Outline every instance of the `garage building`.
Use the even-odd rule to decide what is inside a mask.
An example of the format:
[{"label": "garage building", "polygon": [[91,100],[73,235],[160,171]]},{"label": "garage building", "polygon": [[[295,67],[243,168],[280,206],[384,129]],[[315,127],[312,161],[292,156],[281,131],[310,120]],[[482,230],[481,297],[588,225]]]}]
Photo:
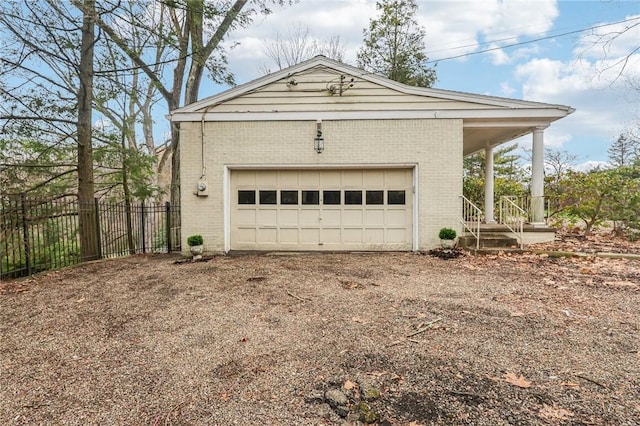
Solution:
[{"label": "garage building", "polygon": [[493,147],[528,133],[533,134],[534,150],[532,190],[542,191],[535,186],[542,175],[541,154],[543,131],[550,123],[571,113],[570,107],[434,89],[407,86],[344,64],[319,56],[300,64],[274,73],[172,112],[171,120],[180,124],[181,198],[181,223],[184,249],[188,235],[202,234],[207,252],[227,252],[231,250],[306,251],[348,251],[425,250],[437,245],[439,228],[449,227],[462,231],[462,189],[463,157],[483,149],[490,154]]}]

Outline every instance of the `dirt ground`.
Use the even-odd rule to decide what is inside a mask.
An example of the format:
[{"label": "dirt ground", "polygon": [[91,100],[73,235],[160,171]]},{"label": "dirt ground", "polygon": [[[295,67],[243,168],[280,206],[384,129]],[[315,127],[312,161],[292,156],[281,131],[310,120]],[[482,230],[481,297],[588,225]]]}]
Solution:
[{"label": "dirt ground", "polygon": [[592,258],[555,258],[531,254],[463,257],[446,261],[420,253],[255,255],[217,257],[204,262],[176,264],[176,256],[140,256],[94,263],[0,285],[0,424],[139,425],[321,425],[370,423],[384,425],[560,425],[640,425],[640,261]]}]

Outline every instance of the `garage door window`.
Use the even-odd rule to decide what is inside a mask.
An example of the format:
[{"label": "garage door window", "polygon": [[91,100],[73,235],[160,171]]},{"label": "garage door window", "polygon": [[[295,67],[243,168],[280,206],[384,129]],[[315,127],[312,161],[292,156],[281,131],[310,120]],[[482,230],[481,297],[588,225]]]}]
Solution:
[{"label": "garage door window", "polygon": [[255,191],[242,190],[238,190],[238,204],[242,204],[247,205],[255,204],[256,198]]},{"label": "garage door window", "polygon": [[338,190],[327,190],[323,191],[323,204],[328,205],[340,205],[341,203],[341,192]]},{"label": "garage door window", "polygon": [[384,203],[384,191],[380,190],[375,190],[371,191],[370,190],[366,191],[366,204],[369,205],[383,205]]},{"label": "garage door window", "polygon": [[266,204],[269,205],[273,205],[277,204],[277,200],[276,191],[274,190],[261,190],[260,193],[260,204],[262,205]]},{"label": "garage door window", "polygon": [[345,190],[345,204],[348,205],[362,205],[362,191]]},{"label": "garage door window", "polygon": [[406,203],[405,196],[405,192],[404,190],[400,191],[396,190],[389,190],[387,194],[387,204],[392,205],[405,205]]},{"label": "garage door window", "polygon": [[283,190],[280,194],[280,204],[285,205],[297,205],[298,203],[298,191],[292,190]]},{"label": "garage door window", "polygon": [[302,204],[305,205],[318,205],[319,203],[319,191],[313,190],[303,190],[302,193]]}]

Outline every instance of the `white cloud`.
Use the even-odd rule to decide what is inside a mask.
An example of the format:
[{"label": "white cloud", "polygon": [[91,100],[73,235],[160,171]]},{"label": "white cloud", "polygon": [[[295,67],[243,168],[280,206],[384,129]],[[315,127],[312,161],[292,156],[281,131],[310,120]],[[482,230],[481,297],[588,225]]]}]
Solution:
[{"label": "white cloud", "polygon": [[640,40],[640,14],[626,17],[624,22],[611,24],[601,23],[602,27],[593,30],[580,37],[574,50],[575,57],[583,57],[593,59],[597,61],[607,57],[614,58],[618,58],[626,56],[638,47],[638,40]]},{"label": "white cloud", "polygon": [[510,97],[513,93],[517,92],[515,91],[517,90],[510,86],[509,82],[503,82],[500,84],[501,90],[501,92],[503,96]]},{"label": "white cloud", "polygon": [[[489,52],[490,57],[491,56],[493,65],[503,65],[508,64],[511,60],[507,54],[503,49],[497,49]],[[493,45],[489,47],[492,48],[497,46]]]},{"label": "white cloud", "polygon": [[590,61],[585,58],[566,61],[543,59],[532,60],[515,68],[515,77],[522,82],[523,98],[530,100],[569,105],[577,109],[574,114],[554,125],[561,129],[572,128],[585,135],[598,136],[607,142],[613,134],[619,133],[624,125],[638,119],[638,112],[640,101],[640,92],[631,90],[626,83],[626,78],[636,78],[640,73],[640,53],[630,57],[621,79],[619,79],[620,67],[612,65],[620,61],[620,58],[609,58],[605,60],[611,64],[606,71],[601,71],[604,60],[597,59]]},{"label": "white cloud", "polygon": [[605,161],[588,160],[588,161],[583,162],[570,168],[576,171],[585,172],[593,170],[599,168],[601,169],[610,167],[609,163]]},{"label": "white cloud", "polygon": [[[558,14],[556,0],[539,0],[532,2],[528,0],[440,1],[428,1],[418,0],[418,21],[426,30],[426,51],[431,60],[467,54],[488,46],[479,43],[497,41],[495,45],[500,46],[518,41],[520,37],[540,34],[549,30]],[[274,7],[271,15],[259,18],[247,28],[236,31],[231,35],[231,41],[241,43],[231,54],[233,70],[236,71],[238,81],[245,81],[259,76],[258,65],[266,60],[263,50],[264,40],[273,40],[278,32],[283,33],[294,24],[307,27],[311,36],[323,39],[338,35],[346,47],[346,63],[355,64],[357,51],[361,47],[363,38],[362,31],[377,14],[374,0],[313,0],[299,2],[287,7]],[[510,60],[506,52],[495,51],[492,55],[496,64],[507,64]],[[529,55],[530,48],[518,49],[513,55]]]},{"label": "white cloud", "polygon": [[[572,140],[572,134],[559,130],[552,126],[544,131],[544,145],[546,148],[557,149],[561,149],[563,145]],[[530,134],[514,140],[518,147],[525,151],[531,151],[532,147],[532,135]]]}]

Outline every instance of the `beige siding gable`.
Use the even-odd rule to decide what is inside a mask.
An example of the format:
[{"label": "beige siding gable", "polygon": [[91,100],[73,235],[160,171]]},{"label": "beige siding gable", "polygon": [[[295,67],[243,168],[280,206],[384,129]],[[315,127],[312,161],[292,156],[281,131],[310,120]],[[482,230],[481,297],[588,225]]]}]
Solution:
[{"label": "beige siding gable", "polygon": [[256,112],[337,111],[411,110],[489,109],[496,107],[477,103],[405,93],[367,80],[358,75],[343,73],[325,66],[318,66],[299,73],[290,75],[207,108],[207,112],[231,113],[236,112]]}]

